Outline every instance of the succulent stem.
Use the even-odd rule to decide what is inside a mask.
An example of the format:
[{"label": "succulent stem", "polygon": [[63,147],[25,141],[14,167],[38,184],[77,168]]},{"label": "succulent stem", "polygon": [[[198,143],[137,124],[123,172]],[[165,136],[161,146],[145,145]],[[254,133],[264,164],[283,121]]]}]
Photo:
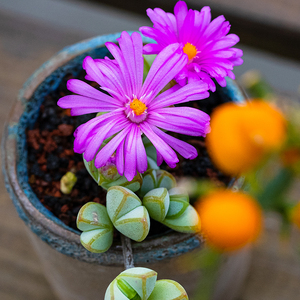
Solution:
[{"label": "succulent stem", "polygon": [[131,240],[127,237],[122,234],[121,235],[122,245],[123,251],[124,265],[125,269],[129,269],[134,267],[133,260],[133,256],[131,244]]}]

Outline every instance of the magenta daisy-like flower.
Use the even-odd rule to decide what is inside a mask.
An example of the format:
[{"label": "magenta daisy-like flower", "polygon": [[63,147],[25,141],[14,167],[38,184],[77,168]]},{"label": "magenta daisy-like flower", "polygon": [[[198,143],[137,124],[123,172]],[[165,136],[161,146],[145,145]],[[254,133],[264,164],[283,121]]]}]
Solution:
[{"label": "magenta daisy-like flower", "polygon": [[[143,43],[140,34],[134,32],[131,36],[125,31],[118,40],[119,46],[109,42],[105,44],[116,60],[85,58],[83,64],[88,79],[97,82],[109,95],[104,93],[84,82],[76,79],[69,80],[66,87],[76,95],[70,95],[63,97],[58,101],[58,105],[63,108],[71,108],[71,115],[78,115],[97,112],[107,112],[79,126],[75,132],[74,151],[78,153],[83,153],[86,160],[91,162],[95,157],[95,165],[98,169],[104,165],[115,152],[115,161],[118,172],[130,181],[136,175],[136,171],[142,173],[147,170],[147,158],[141,135],[145,134],[157,150],[157,160],[160,165],[164,159],[169,166],[174,167],[178,161],[176,151],[186,158],[193,159],[198,155],[194,147],[164,132],[171,131],[188,135],[203,136],[209,131],[209,123],[210,117],[205,113],[197,109],[186,107],[172,107],[176,104],[208,97],[207,87],[206,83],[198,84],[192,83],[182,87],[178,85],[162,93],[161,91],[183,67],[187,62],[187,57],[183,54],[181,45],[177,43],[168,46],[157,56],[143,84],[143,68],[144,62],[142,54]],[[103,141],[111,136],[111,138],[107,144],[101,148]]]},{"label": "magenta daisy-like flower", "polygon": [[144,54],[157,54],[169,45],[177,42],[183,45],[183,52],[187,55],[188,60],[185,66],[175,78],[179,84],[184,85],[188,82],[192,82],[202,80],[208,84],[210,90],[215,91],[215,85],[211,78],[214,78],[222,87],[226,86],[226,75],[233,79],[235,78],[232,71],[234,66],[241,65],[244,61],[240,58],[243,54],[242,50],[236,48],[232,48],[239,40],[238,36],[234,34],[228,34],[230,27],[229,21],[225,21],[224,16],[219,16],[211,22],[211,14],[209,6],[203,7],[200,12],[192,9],[188,10],[186,3],[183,1],[178,1],[174,8],[174,14],[164,12],[161,8],[147,9],[147,14],[153,23],[153,28],[145,26],[140,28],[143,35],[156,41],[156,44],[148,44],[144,46]]}]

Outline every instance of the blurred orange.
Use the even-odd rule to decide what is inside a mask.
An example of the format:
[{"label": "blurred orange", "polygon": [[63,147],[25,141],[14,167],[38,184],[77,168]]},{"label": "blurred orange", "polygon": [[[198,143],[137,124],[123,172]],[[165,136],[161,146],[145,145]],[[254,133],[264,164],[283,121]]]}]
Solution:
[{"label": "blurred orange", "polygon": [[296,147],[292,147],[287,149],[282,153],[281,158],[284,165],[285,166],[290,167],[299,162],[300,160],[300,149]]},{"label": "blurred orange", "polygon": [[255,199],[241,192],[234,192],[230,190],[220,190],[214,192],[199,200],[196,204],[196,209],[198,212],[201,220],[202,232],[208,243],[215,248],[222,251],[229,251],[238,249],[255,240],[259,233],[262,225],[262,214],[261,209]]},{"label": "blurred orange", "polygon": [[282,144],[285,139],[286,133],[286,121],[282,113],[270,104],[264,101],[254,100],[243,104],[227,103],[216,108],[212,115],[211,122],[211,131],[207,136],[206,142],[209,153],[216,166],[225,173],[232,175],[236,175],[249,170],[255,166],[267,152],[278,149]]},{"label": "blurred orange", "polygon": [[300,202],[298,202],[298,204],[294,207],[292,208],[291,213],[291,220],[300,230]]}]

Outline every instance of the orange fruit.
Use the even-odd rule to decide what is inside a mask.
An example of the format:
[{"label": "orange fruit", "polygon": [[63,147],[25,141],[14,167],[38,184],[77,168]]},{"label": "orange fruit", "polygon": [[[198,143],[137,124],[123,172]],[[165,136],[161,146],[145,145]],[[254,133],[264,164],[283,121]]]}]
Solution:
[{"label": "orange fruit", "polygon": [[213,161],[220,170],[229,175],[237,175],[247,171],[256,166],[266,153],[278,149],[282,144],[285,139],[286,133],[286,122],[281,112],[267,102],[254,100],[243,104],[227,103],[216,108],[211,117],[211,132],[207,135],[206,142],[208,151]]},{"label": "orange fruit", "polygon": [[262,213],[257,201],[250,196],[241,192],[234,192],[230,190],[220,190],[214,192],[199,200],[196,204],[196,209],[199,214],[201,222],[202,233],[210,245],[222,251],[229,251],[238,249],[255,240],[261,228],[262,222]]}]

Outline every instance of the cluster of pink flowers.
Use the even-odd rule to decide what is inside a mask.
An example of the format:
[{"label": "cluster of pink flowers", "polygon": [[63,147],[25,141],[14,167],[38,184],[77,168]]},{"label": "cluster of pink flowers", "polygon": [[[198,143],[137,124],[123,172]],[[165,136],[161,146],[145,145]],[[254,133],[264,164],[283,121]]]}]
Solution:
[{"label": "cluster of pink flowers", "polygon": [[[85,160],[90,161],[95,158],[95,166],[99,168],[105,165],[112,155],[115,154],[115,161],[118,172],[130,181],[138,172],[142,173],[147,170],[147,156],[142,140],[142,135],[146,136],[156,148],[158,166],[164,160],[170,167],[174,167],[178,161],[177,152],[185,158],[194,159],[197,155],[196,148],[166,133],[170,131],[193,136],[205,136],[209,131],[210,116],[200,110],[188,107],[175,107],[176,104],[207,98],[209,94],[208,90],[216,90],[212,77],[222,86],[226,85],[225,76],[234,77],[232,70],[234,65],[241,64],[242,51],[231,47],[238,42],[238,36],[228,33],[230,26],[222,15],[211,22],[210,10],[206,6],[200,11],[188,10],[185,2],[180,1],[175,6],[174,15],[157,8],[146,10],[153,23],[153,28],[143,27],[139,29],[144,35],[155,40],[156,44],[143,45],[141,35],[135,32],[130,36],[127,32],[123,32],[118,40],[118,45],[108,42],[106,46],[115,59],[94,59],[86,57],[82,65],[87,74],[87,79],[97,82],[109,95],[105,94],[82,81],[74,79],[68,81],[67,87],[74,94],[63,97],[57,102],[61,108],[71,108],[71,115],[105,112],[77,128],[75,133],[74,152],[83,153]],[[143,83],[144,54],[157,54],[146,78]],[[168,90],[161,92],[173,78],[178,83]],[[103,141],[111,137],[110,141],[101,148]]]}]

